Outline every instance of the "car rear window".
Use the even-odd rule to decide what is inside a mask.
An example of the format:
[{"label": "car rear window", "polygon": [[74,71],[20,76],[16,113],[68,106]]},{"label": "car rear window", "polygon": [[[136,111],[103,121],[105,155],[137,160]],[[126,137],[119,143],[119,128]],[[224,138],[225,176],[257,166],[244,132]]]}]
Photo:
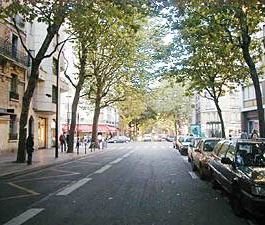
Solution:
[{"label": "car rear window", "polygon": [[209,152],[213,151],[213,150],[215,146],[218,142],[218,140],[206,140],[204,144],[204,149],[203,150],[207,152]]}]

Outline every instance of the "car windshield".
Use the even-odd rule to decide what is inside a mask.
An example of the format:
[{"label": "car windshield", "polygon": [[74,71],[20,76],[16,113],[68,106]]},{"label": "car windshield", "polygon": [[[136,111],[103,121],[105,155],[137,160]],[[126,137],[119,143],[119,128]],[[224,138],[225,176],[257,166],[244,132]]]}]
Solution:
[{"label": "car windshield", "polygon": [[238,146],[237,152],[236,155],[236,163],[240,165],[247,166],[265,166],[265,144],[263,143],[240,143]]},{"label": "car windshield", "polygon": [[192,142],[193,140],[193,138],[188,137],[184,139],[183,142]]},{"label": "car windshield", "polygon": [[203,150],[207,152],[209,152],[213,151],[213,150],[215,146],[218,142],[220,140],[206,140],[204,145],[204,149]]}]

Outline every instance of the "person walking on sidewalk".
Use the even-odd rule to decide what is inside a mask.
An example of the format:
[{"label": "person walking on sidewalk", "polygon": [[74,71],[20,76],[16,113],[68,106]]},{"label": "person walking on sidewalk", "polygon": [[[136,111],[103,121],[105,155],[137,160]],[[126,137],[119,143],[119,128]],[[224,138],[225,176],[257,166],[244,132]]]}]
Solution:
[{"label": "person walking on sidewalk", "polygon": [[59,139],[61,148],[61,152],[66,151],[66,142],[65,133],[64,133],[60,135]]},{"label": "person walking on sidewalk", "polygon": [[29,134],[29,135],[26,141],[26,148],[28,157],[27,164],[30,165],[32,164],[32,156],[34,149],[34,140],[32,134]]}]

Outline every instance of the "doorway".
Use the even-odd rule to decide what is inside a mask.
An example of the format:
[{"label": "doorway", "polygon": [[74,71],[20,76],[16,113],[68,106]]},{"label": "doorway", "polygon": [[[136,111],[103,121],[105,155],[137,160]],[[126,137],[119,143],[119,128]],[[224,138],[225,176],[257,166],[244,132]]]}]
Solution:
[{"label": "doorway", "polygon": [[47,119],[45,118],[40,118],[42,117],[38,118],[38,148],[44,148],[46,147],[46,143],[47,135],[46,136],[47,130]]}]

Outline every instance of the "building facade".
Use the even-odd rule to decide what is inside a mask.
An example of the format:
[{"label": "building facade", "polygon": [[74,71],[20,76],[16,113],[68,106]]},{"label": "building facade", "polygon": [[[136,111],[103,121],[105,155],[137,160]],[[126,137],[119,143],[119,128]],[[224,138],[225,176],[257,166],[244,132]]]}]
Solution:
[{"label": "building facade", "polygon": [[[18,133],[19,117],[21,112],[22,100],[23,95],[25,88],[25,82],[27,79],[28,63],[28,59],[27,55],[22,46],[17,33],[11,24],[9,20],[0,20],[0,154],[4,152],[9,151],[13,152],[16,151],[18,142]],[[26,39],[26,33],[25,24],[21,18],[18,15],[16,18],[18,26],[20,30],[21,36],[24,42]]]},{"label": "building facade", "polygon": [[[251,85],[247,85],[242,87],[243,96],[242,101],[242,112],[241,116],[242,122],[242,130],[246,132],[250,135],[251,134],[253,130],[255,130],[259,131],[259,126],[257,110],[256,97],[254,87],[252,83]],[[265,96],[264,97],[265,89],[265,80],[261,78],[260,83],[260,84],[262,95],[262,101],[265,103]],[[264,103],[263,109],[265,106],[265,104]]]},{"label": "building facade", "polygon": [[[26,85],[30,76],[30,63],[29,58],[20,41],[19,36],[12,25],[11,21],[4,20],[0,20],[0,153],[7,152],[16,152],[18,144],[19,118],[21,112],[22,100]],[[49,148],[55,145],[55,120],[57,96],[57,76],[60,76],[59,81],[60,92],[68,91],[68,84],[60,77],[64,66],[62,54],[58,59],[58,50],[52,57],[44,59],[39,70],[39,80],[34,92],[30,107],[27,130],[34,135],[35,148]],[[15,19],[20,31],[21,36],[23,41],[30,50],[33,55],[38,51],[46,34],[46,25],[37,22],[29,23],[25,23],[21,17],[17,16]],[[60,36],[55,37],[48,51],[51,52],[60,38]]]},{"label": "building facade", "polygon": [[[236,137],[240,135],[241,131],[241,105],[242,93],[240,88],[238,88],[232,92],[231,92],[224,96],[220,97],[219,102],[221,110],[222,108],[222,112],[225,128],[226,136],[231,135],[232,137]],[[197,104],[199,104],[200,116],[196,115],[193,117],[196,118],[197,116],[197,121],[200,122],[201,135],[208,137],[221,137],[221,125],[217,110],[213,101],[203,97],[200,97],[200,100],[196,99]],[[198,109],[193,111],[198,115]],[[196,109],[196,103],[195,106]]]},{"label": "building facade", "polygon": [[[50,57],[43,60],[40,66],[39,71],[39,78],[34,94],[32,101],[32,105],[29,117],[29,122],[28,127],[29,132],[34,133],[34,142],[36,148],[49,148],[55,146],[56,120],[57,87],[57,76],[59,76],[59,94],[68,91],[68,85],[66,81],[62,78],[63,74],[64,66],[64,61],[63,54],[59,54],[60,46],[55,53]],[[33,53],[38,51],[42,44],[46,34],[46,25],[42,23],[35,22],[28,25],[28,33],[27,44],[30,49],[32,49]],[[57,43],[63,39],[63,32],[59,32],[59,35],[55,36],[47,52],[48,53],[54,50]],[[58,104],[60,105],[60,95]],[[59,108],[59,116],[60,114],[60,106]]]}]

